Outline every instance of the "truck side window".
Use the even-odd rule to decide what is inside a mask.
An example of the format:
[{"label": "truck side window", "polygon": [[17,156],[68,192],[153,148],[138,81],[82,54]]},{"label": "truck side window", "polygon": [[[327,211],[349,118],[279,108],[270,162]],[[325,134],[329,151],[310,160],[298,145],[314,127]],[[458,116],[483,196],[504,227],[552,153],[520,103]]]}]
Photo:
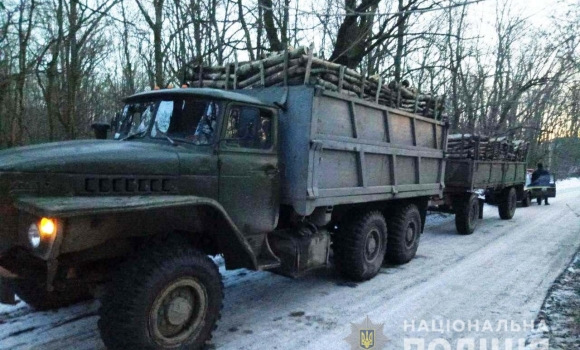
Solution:
[{"label": "truck side window", "polygon": [[266,149],[270,148],[272,144],[271,135],[271,116],[266,112],[254,107],[235,107],[230,110],[225,136],[229,141],[228,146],[237,146],[245,148]]}]

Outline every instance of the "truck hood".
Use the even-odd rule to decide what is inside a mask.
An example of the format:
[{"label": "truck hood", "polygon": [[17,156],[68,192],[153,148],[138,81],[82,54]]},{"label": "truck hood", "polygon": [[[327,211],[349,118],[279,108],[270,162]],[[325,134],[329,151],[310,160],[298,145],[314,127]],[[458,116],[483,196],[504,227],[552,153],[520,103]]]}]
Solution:
[{"label": "truck hood", "polygon": [[73,174],[124,174],[179,175],[179,158],[173,146],[150,142],[101,140],[85,140],[50,143],[23,147],[0,151],[0,172],[64,173]]}]

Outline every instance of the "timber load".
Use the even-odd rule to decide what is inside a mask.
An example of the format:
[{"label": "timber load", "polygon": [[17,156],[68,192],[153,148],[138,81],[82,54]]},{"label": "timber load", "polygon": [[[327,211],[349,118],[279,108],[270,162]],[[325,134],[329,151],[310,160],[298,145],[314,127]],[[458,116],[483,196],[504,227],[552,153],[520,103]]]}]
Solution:
[{"label": "timber load", "polygon": [[270,56],[260,60],[228,64],[221,66],[205,66],[193,63],[186,66],[185,81],[190,87],[204,87],[228,90],[243,89],[253,89],[276,86],[299,85],[305,84],[320,87],[324,89],[357,97],[383,105],[430,118],[441,120],[444,115],[445,99],[431,94],[424,94],[411,87],[408,81],[399,82],[391,81],[387,85],[379,75],[368,77],[354,70],[338,64],[315,57],[312,48],[301,47],[270,55]]},{"label": "timber load", "polygon": [[481,135],[471,134],[450,134],[447,140],[447,154],[449,159],[469,159],[495,161],[511,161],[526,162],[529,143],[522,140],[513,140],[506,136],[498,137],[489,137]]}]

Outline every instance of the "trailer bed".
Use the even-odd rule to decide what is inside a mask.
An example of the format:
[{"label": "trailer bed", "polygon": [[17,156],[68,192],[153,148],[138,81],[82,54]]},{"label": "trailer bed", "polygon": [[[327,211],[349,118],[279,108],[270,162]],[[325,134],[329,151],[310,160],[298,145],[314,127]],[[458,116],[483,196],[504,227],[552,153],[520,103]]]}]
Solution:
[{"label": "trailer bed", "polygon": [[446,192],[450,193],[461,192],[469,192],[478,189],[493,189],[497,190],[501,188],[525,184],[526,166],[526,162],[500,161],[489,161],[469,159],[447,159],[446,164],[445,178]]},{"label": "trailer bed", "polygon": [[292,205],[299,215],[309,215],[317,207],[416,197],[441,196],[443,191],[444,151],[447,129],[444,122],[416,115],[343,94],[303,85],[277,88],[237,90],[242,93],[253,96],[270,103],[286,104],[280,115],[281,160],[284,168],[282,174],[282,204]]}]

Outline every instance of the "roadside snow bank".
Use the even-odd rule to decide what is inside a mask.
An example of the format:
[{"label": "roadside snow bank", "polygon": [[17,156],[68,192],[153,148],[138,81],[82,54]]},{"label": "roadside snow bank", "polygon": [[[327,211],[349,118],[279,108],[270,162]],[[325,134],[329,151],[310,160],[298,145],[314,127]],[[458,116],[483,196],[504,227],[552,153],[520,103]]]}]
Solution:
[{"label": "roadside snow bank", "polygon": [[566,178],[568,179],[558,180],[556,183],[556,188],[559,189],[566,189],[571,188],[580,187],[580,178]]}]

